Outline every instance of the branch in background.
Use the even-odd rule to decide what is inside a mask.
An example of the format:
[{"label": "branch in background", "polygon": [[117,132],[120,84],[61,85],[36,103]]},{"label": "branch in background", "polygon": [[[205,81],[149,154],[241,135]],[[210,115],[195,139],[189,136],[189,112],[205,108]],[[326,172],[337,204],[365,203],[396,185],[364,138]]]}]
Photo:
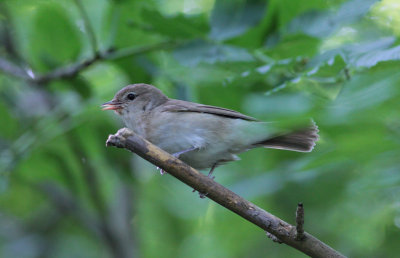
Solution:
[{"label": "branch in background", "polygon": [[[91,163],[85,160],[87,156],[81,143],[75,135],[67,134],[71,148],[78,159],[83,159],[80,164],[83,172],[83,175],[89,191],[89,196],[91,200],[98,212],[97,212],[100,219],[101,230],[104,240],[112,253],[114,257],[133,257],[134,249],[133,251],[131,243],[126,243],[126,241],[121,241],[122,238],[129,238],[129,227],[124,227],[123,230],[115,228],[110,215],[111,210],[106,206],[106,202],[102,195],[101,186],[99,181],[98,174]],[[132,213],[128,208],[124,211],[128,214]],[[129,196],[126,196],[127,202],[130,202]]]},{"label": "branch in background", "polygon": [[26,70],[24,70],[13,63],[5,59],[1,58],[0,59],[0,70],[1,70],[6,73],[15,77],[21,78],[26,80],[30,80],[31,79],[25,71]]},{"label": "branch in background", "polygon": [[131,257],[134,252],[131,242],[124,241],[131,239],[123,232],[124,230],[129,231],[129,227],[124,228],[122,231],[118,228],[114,228],[109,224],[112,218],[109,217],[105,220],[96,216],[92,216],[86,208],[80,204],[80,201],[63,189],[55,184],[51,183],[43,183],[34,185],[36,189],[43,193],[54,205],[58,212],[64,215],[69,214],[73,216],[76,219],[99,239],[103,240],[105,246],[109,248],[114,257]]},{"label": "branch in background", "polygon": [[96,217],[91,216],[89,212],[85,208],[81,206],[79,201],[73,196],[63,189],[55,184],[49,183],[42,183],[33,185],[34,189],[38,190],[44,194],[54,205],[59,212],[63,214],[70,214],[74,216],[77,220],[91,232],[95,235],[100,238],[102,235],[102,226]]},{"label": "branch in background", "polygon": [[296,212],[296,235],[295,239],[299,241],[304,240],[305,236],[304,235],[304,227],[303,229],[304,221],[304,208],[302,203],[298,203],[297,209]]},{"label": "branch in background", "polygon": [[293,226],[262,209],[234,193],[213,180],[194,169],[183,162],[137,135],[127,128],[122,128],[114,135],[110,135],[105,146],[114,146],[120,148],[125,148],[133,152],[157,166],[166,171],[171,175],[201,193],[207,193],[207,197],[242,217],[252,223],[273,235],[282,242],[295,248],[304,253],[313,257],[344,257],[344,256],[308,233],[304,232],[304,241],[296,241],[296,227]]},{"label": "branch in background", "polygon": [[29,74],[19,67],[7,60],[0,57],[0,70],[15,77],[20,78],[32,83],[41,84],[45,84],[54,80],[70,78],[75,76],[92,65],[99,61],[106,60],[113,60],[135,56],[158,50],[166,50],[182,44],[182,42],[172,41],[165,41],[148,46],[134,47],[129,47],[117,50],[110,49],[104,53],[97,52],[97,54],[92,57],[85,60],[76,62],[65,67],[61,67],[42,75],[34,75],[34,73]]}]

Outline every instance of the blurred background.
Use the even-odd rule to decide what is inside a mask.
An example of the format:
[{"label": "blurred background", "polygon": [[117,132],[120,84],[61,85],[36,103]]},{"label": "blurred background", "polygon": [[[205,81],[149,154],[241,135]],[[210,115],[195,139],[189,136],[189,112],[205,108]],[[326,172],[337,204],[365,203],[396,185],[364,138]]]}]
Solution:
[{"label": "blurred background", "polygon": [[186,186],[169,175],[161,176],[154,166],[125,150],[105,147],[106,138],[124,125],[113,112],[101,112],[100,105],[112,98],[116,91],[128,84],[141,82],[154,84],[170,97],[233,109],[266,121],[275,120],[294,121],[312,116],[320,128],[320,141],[312,153],[295,153],[277,150],[259,149],[242,154],[242,160],[217,168],[215,180],[268,211],[293,224],[297,202],[305,203],[305,230],[344,254],[353,257],[396,257],[400,251],[400,40],[400,2],[396,0],[300,0],[281,0],[257,1],[250,0],[2,0],[0,7],[0,257],[305,257],[290,246],[275,244],[258,228],[207,199],[201,199]]}]

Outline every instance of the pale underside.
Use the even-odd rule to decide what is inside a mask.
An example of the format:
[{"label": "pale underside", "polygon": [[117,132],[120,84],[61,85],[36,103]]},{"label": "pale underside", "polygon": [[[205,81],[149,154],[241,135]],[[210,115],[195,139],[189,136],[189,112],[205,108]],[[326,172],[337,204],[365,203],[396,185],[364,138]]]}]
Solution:
[{"label": "pale underside", "polygon": [[236,154],[240,153],[255,147],[253,144],[269,138],[277,133],[275,129],[271,127],[269,123],[258,122],[253,118],[231,110],[216,107],[201,105],[188,107],[184,106],[187,102],[175,100],[170,100],[171,104],[157,107],[148,112],[138,112],[134,115],[128,116],[129,120],[124,120],[126,126],[159,147],[171,154],[194,148],[196,149],[181,155],[180,159],[196,169],[204,169],[227,162],[239,159]]}]

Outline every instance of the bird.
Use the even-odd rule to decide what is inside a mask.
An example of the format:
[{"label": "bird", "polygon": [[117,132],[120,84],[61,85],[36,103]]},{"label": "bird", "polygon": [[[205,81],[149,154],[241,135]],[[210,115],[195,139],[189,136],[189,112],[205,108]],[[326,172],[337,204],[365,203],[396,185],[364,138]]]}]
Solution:
[{"label": "bird", "polygon": [[139,83],[129,85],[118,91],[112,100],[102,104],[102,110],[114,110],[122,119],[126,127],[155,145],[178,158],[195,169],[202,170],[209,169],[208,177],[212,177],[215,168],[228,162],[239,160],[238,154],[259,147],[278,149],[300,152],[311,152],[319,138],[317,125],[312,121],[306,127],[295,130],[283,130],[274,122],[264,122],[236,111],[220,107],[169,98],[158,88],[149,84]]}]

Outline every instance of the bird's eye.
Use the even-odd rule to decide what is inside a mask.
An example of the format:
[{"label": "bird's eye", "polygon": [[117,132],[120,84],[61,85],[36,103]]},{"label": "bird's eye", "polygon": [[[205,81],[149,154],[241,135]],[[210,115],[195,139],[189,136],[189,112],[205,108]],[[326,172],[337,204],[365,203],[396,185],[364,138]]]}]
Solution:
[{"label": "bird's eye", "polygon": [[127,96],[127,99],[130,100],[134,100],[136,97],[137,96],[133,93],[129,93]]}]

